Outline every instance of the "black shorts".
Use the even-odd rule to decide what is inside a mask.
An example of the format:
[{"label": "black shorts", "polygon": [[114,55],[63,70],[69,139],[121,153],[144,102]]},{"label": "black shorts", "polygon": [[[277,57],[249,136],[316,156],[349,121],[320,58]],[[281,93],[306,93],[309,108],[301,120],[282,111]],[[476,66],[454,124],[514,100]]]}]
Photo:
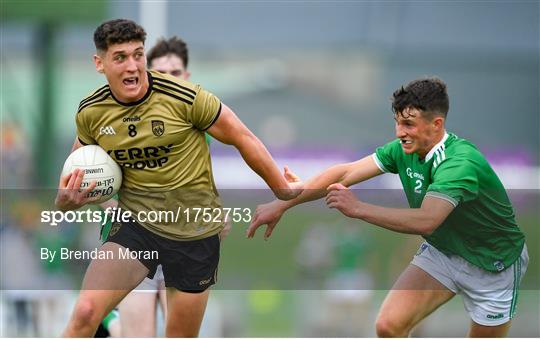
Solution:
[{"label": "black shorts", "polygon": [[162,265],[166,287],[173,287],[181,291],[194,292],[202,292],[215,283],[217,278],[217,272],[220,254],[220,242],[218,234],[200,240],[184,241],[173,240],[162,237],[148,230],[135,222],[120,223],[116,221],[111,228],[107,242],[112,242],[134,251],[157,251],[157,258],[151,259],[138,258],[149,270],[148,278],[153,278],[158,265]]}]

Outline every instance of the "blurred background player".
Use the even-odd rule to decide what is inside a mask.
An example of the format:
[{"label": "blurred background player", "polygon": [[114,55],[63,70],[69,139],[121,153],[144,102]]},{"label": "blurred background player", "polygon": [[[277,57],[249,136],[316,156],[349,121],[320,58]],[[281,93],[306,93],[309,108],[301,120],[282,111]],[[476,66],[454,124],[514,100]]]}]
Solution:
[{"label": "blurred background player", "polygon": [[[461,294],[467,312],[471,320],[468,337],[501,337],[507,334],[516,309],[519,286],[528,264],[528,256],[524,235],[516,224],[513,208],[506,191],[496,174],[477,148],[468,141],[446,131],[445,122],[449,107],[449,101],[446,84],[438,78],[427,78],[412,81],[394,92],[392,101],[397,139],[376,149],[376,153],[355,162],[338,165],[330,168],[305,183],[306,190],[297,198],[287,202],[276,201],[258,207],[256,215],[248,230],[248,236],[252,238],[259,225],[268,224],[264,237],[268,238],[284,212],[295,205],[326,196],[326,204],[344,214],[396,232],[422,235],[425,240],[411,262],[398,279],[384,301],[376,322],[376,333],[382,337],[407,337],[418,323],[457,294]],[[347,187],[388,172],[399,174],[410,208],[406,209],[388,208],[360,202]]]},{"label": "blurred background player", "polygon": [[174,36],[169,39],[161,39],[156,42],[155,46],[150,49],[147,54],[147,63],[149,68],[162,73],[166,73],[184,80],[188,81],[191,75],[187,68],[188,68],[189,57],[188,46],[183,40],[175,36]]},{"label": "blurred background player", "polygon": [[[247,128],[226,105],[210,93],[193,84],[153,71],[147,72],[144,45],[146,34],[144,29],[131,20],[118,19],[105,22],[96,29],[94,37],[97,52],[94,58],[96,70],[105,74],[108,83],[81,102],[76,118],[78,140],[73,146],[73,151],[85,144],[97,144],[109,151],[124,168],[124,174],[119,206],[138,215],[140,211],[175,210],[179,207],[188,211],[196,206],[220,208],[220,201],[213,183],[209,151],[204,136],[205,130],[221,142],[235,146],[249,166],[267,183],[279,199],[292,199],[301,192],[283,177],[265,147]],[[223,222],[205,223],[193,218],[183,219],[175,223],[159,223],[147,221],[113,222],[107,241],[99,250],[113,255],[114,259],[92,260],[87,270],[78,300],[64,336],[92,336],[102,319],[133,289],[148,275],[153,277],[158,264],[162,264],[167,292],[166,336],[197,336],[207,303],[210,286],[215,283],[219,256],[219,233],[223,227]],[[62,210],[77,209],[92,201],[88,194],[95,186],[95,181],[86,189],[79,191],[84,175],[83,171],[77,170],[61,178],[55,205]],[[123,248],[139,254],[138,258],[120,258],[118,254]],[[101,134],[98,127],[106,125],[119,134]],[[121,155],[127,150],[141,150],[130,158]],[[127,125],[124,120],[128,113],[131,119]],[[156,144],[146,151],[149,143]],[[140,252],[148,254],[142,259]],[[149,255],[155,251],[159,256]]]}]

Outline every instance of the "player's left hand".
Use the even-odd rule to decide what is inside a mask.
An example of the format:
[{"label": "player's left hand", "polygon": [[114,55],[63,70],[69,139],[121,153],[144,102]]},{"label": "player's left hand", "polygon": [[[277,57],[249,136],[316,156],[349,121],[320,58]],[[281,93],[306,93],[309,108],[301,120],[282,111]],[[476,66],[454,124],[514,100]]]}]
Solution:
[{"label": "player's left hand", "polygon": [[304,184],[301,180],[295,173],[290,170],[288,166],[285,166],[283,176],[286,181],[288,185],[288,189],[281,189],[275,192],[276,197],[281,200],[290,200],[295,198],[303,192],[303,188]]},{"label": "player's left hand", "polygon": [[331,184],[327,189],[329,192],[326,197],[326,202],[329,208],[333,208],[337,209],[346,216],[354,218],[358,216],[358,210],[360,207],[360,202],[352,192],[349,188],[339,183]]},{"label": "player's left hand", "polygon": [[298,192],[299,192],[298,195],[302,192],[304,184],[303,182],[298,175],[296,175],[293,171],[292,172],[288,166],[284,166],[284,177],[287,181],[288,182],[290,187]]},{"label": "player's left hand", "polygon": [[297,175],[286,165],[285,167],[284,165],[284,178],[290,183],[300,183],[301,181],[300,177]]},{"label": "player's left hand", "polygon": [[264,239],[268,240],[279,221],[285,211],[281,206],[281,201],[275,200],[269,203],[257,206],[256,211],[251,223],[248,228],[246,232],[246,238],[253,238],[257,229],[263,225],[267,225],[266,230],[264,234]]}]

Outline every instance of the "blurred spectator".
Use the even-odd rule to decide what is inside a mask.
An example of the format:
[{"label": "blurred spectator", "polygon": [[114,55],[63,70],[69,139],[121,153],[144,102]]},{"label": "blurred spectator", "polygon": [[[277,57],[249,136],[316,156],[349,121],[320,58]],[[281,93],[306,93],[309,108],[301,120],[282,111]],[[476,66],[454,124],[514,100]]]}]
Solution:
[{"label": "blurred spectator", "polygon": [[1,167],[0,183],[2,188],[18,188],[28,186],[29,182],[30,164],[31,166],[30,157],[29,141],[24,132],[17,122],[11,121],[2,121],[1,128],[0,159]]}]

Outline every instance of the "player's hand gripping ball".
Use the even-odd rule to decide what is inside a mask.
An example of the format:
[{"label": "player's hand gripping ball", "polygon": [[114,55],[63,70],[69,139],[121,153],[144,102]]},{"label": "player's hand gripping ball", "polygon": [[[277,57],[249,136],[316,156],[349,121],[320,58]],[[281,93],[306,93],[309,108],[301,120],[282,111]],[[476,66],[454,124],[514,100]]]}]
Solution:
[{"label": "player's hand gripping ball", "polygon": [[89,186],[92,181],[96,180],[96,187],[89,193],[89,197],[96,197],[97,199],[92,203],[101,203],[108,200],[114,196],[120,188],[122,180],[122,172],[120,166],[100,147],[96,145],[88,145],[79,148],[70,154],[66,160],[62,172],[63,177],[78,168],[84,171],[84,178],[81,184],[81,190]]}]

